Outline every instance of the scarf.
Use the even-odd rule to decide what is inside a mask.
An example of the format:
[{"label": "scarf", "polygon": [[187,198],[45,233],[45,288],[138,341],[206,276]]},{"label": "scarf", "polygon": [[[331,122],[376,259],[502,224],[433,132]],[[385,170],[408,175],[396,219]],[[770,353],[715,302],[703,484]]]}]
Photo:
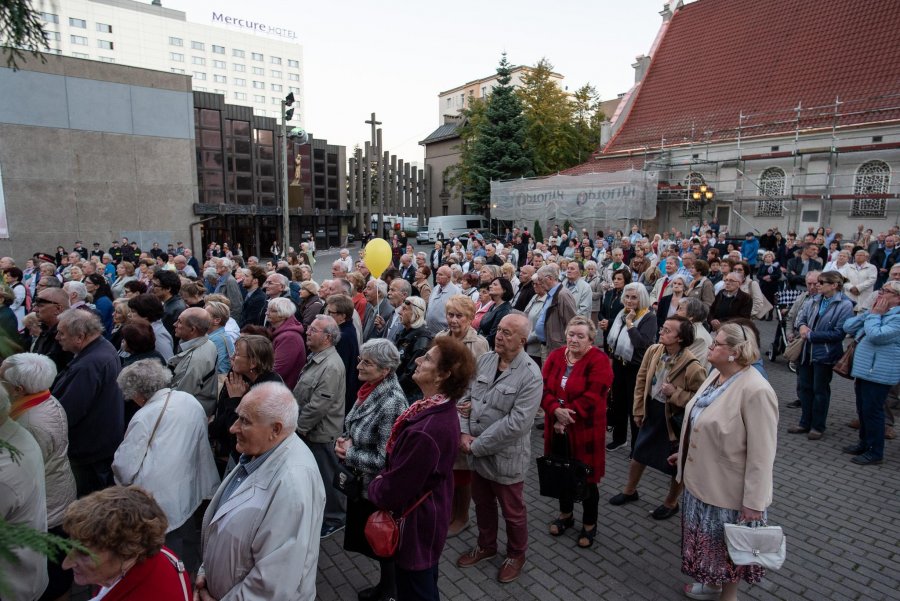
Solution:
[{"label": "scarf", "polygon": [[381,378],[376,381],[366,382],[362,383],[358,391],[357,396],[356,405],[362,405],[377,386],[381,384],[385,378]]},{"label": "scarf", "polygon": [[[622,309],[617,317],[610,330],[609,339],[615,341],[610,345],[613,350],[614,355],[627,362],[632,360],[634,353],[634,348],[625,326],[625,320],[628,310]],[[643,317],[648,313],[648,309],[644,309],[638,312],[632,327],[636,327]]]},{"label": "scarf", "polygon": [[417,401],[409,407],[398,417],[393,426],[388,440],[386,446],[386,454],[390,455],[392,451],[397,439],[413,417],[426,410],[444,403],[448,401],[448,397],[442,394],[438,394]]},{"label": "scarf", "polygon": [[28,410],[42,403],[51,397],[51,393],[48,389],[44,391],[25,396],[13,403],[9,415],[14,421]]}]

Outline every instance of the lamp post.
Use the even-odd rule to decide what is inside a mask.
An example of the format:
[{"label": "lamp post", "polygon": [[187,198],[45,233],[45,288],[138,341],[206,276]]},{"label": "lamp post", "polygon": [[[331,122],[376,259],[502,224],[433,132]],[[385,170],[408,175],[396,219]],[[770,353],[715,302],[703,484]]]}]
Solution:
[{"label": "lamp post", "polygon": [[714,197],[714,193],[704,182],[692,192],[692,199],[700,204],[700,212],[699,217],[701,225],[703,221],[704,209],[705,205],[711,202]]},{"label": "lamp post", "polygon": [[287,258],[289,243],[289,199],[287,153],[287,122],[293,117],[294,109],[290,107],[294,104],[295,99],[292,91],[280,102],[281,110],[281,144],[282,166],[282,189],[283,193],[282,200],[283,221],[282,226],[282,251]]}]

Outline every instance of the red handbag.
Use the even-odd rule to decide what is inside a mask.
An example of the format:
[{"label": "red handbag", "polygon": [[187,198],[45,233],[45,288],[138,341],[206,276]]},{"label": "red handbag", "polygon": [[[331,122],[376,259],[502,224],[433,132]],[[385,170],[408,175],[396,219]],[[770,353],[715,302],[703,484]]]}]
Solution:
[{"label": "red handbag", "polygon": [[405,521],[408,515],[427,499],[432,491],[428,491],[414,504],[405,511],[399,519],[395,519],[390,511],[384,510],[378,510],[371,514],[367,520],[364,530],[365,536],[374,553],[379,557],[388,558],[393,556],[397,550]]}]

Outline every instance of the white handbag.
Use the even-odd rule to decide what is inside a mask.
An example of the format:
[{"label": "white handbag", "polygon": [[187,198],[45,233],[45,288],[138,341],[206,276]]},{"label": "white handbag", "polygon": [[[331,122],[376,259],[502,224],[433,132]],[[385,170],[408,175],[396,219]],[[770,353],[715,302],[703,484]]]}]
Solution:
[{"label": "white handbag", "polygon": [[735,565],[759,565],[766,568],[776,570],[780,569],[786,559],[786,538],[780,526],[766,526],[752,527],[736,524],[724,524],[726,542],[730,558]]}]

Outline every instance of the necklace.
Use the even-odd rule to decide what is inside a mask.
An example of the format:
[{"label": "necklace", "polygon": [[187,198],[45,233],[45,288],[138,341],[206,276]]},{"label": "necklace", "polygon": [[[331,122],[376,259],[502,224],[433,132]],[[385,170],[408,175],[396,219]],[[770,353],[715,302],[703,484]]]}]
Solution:
[{"label": "necklace", "polygon": [[571,366],[575,364],[581,357],[577,359],[573,360],[570,358],[570,351],[567,349],[565,352],[565,357],[567,364]]}]

